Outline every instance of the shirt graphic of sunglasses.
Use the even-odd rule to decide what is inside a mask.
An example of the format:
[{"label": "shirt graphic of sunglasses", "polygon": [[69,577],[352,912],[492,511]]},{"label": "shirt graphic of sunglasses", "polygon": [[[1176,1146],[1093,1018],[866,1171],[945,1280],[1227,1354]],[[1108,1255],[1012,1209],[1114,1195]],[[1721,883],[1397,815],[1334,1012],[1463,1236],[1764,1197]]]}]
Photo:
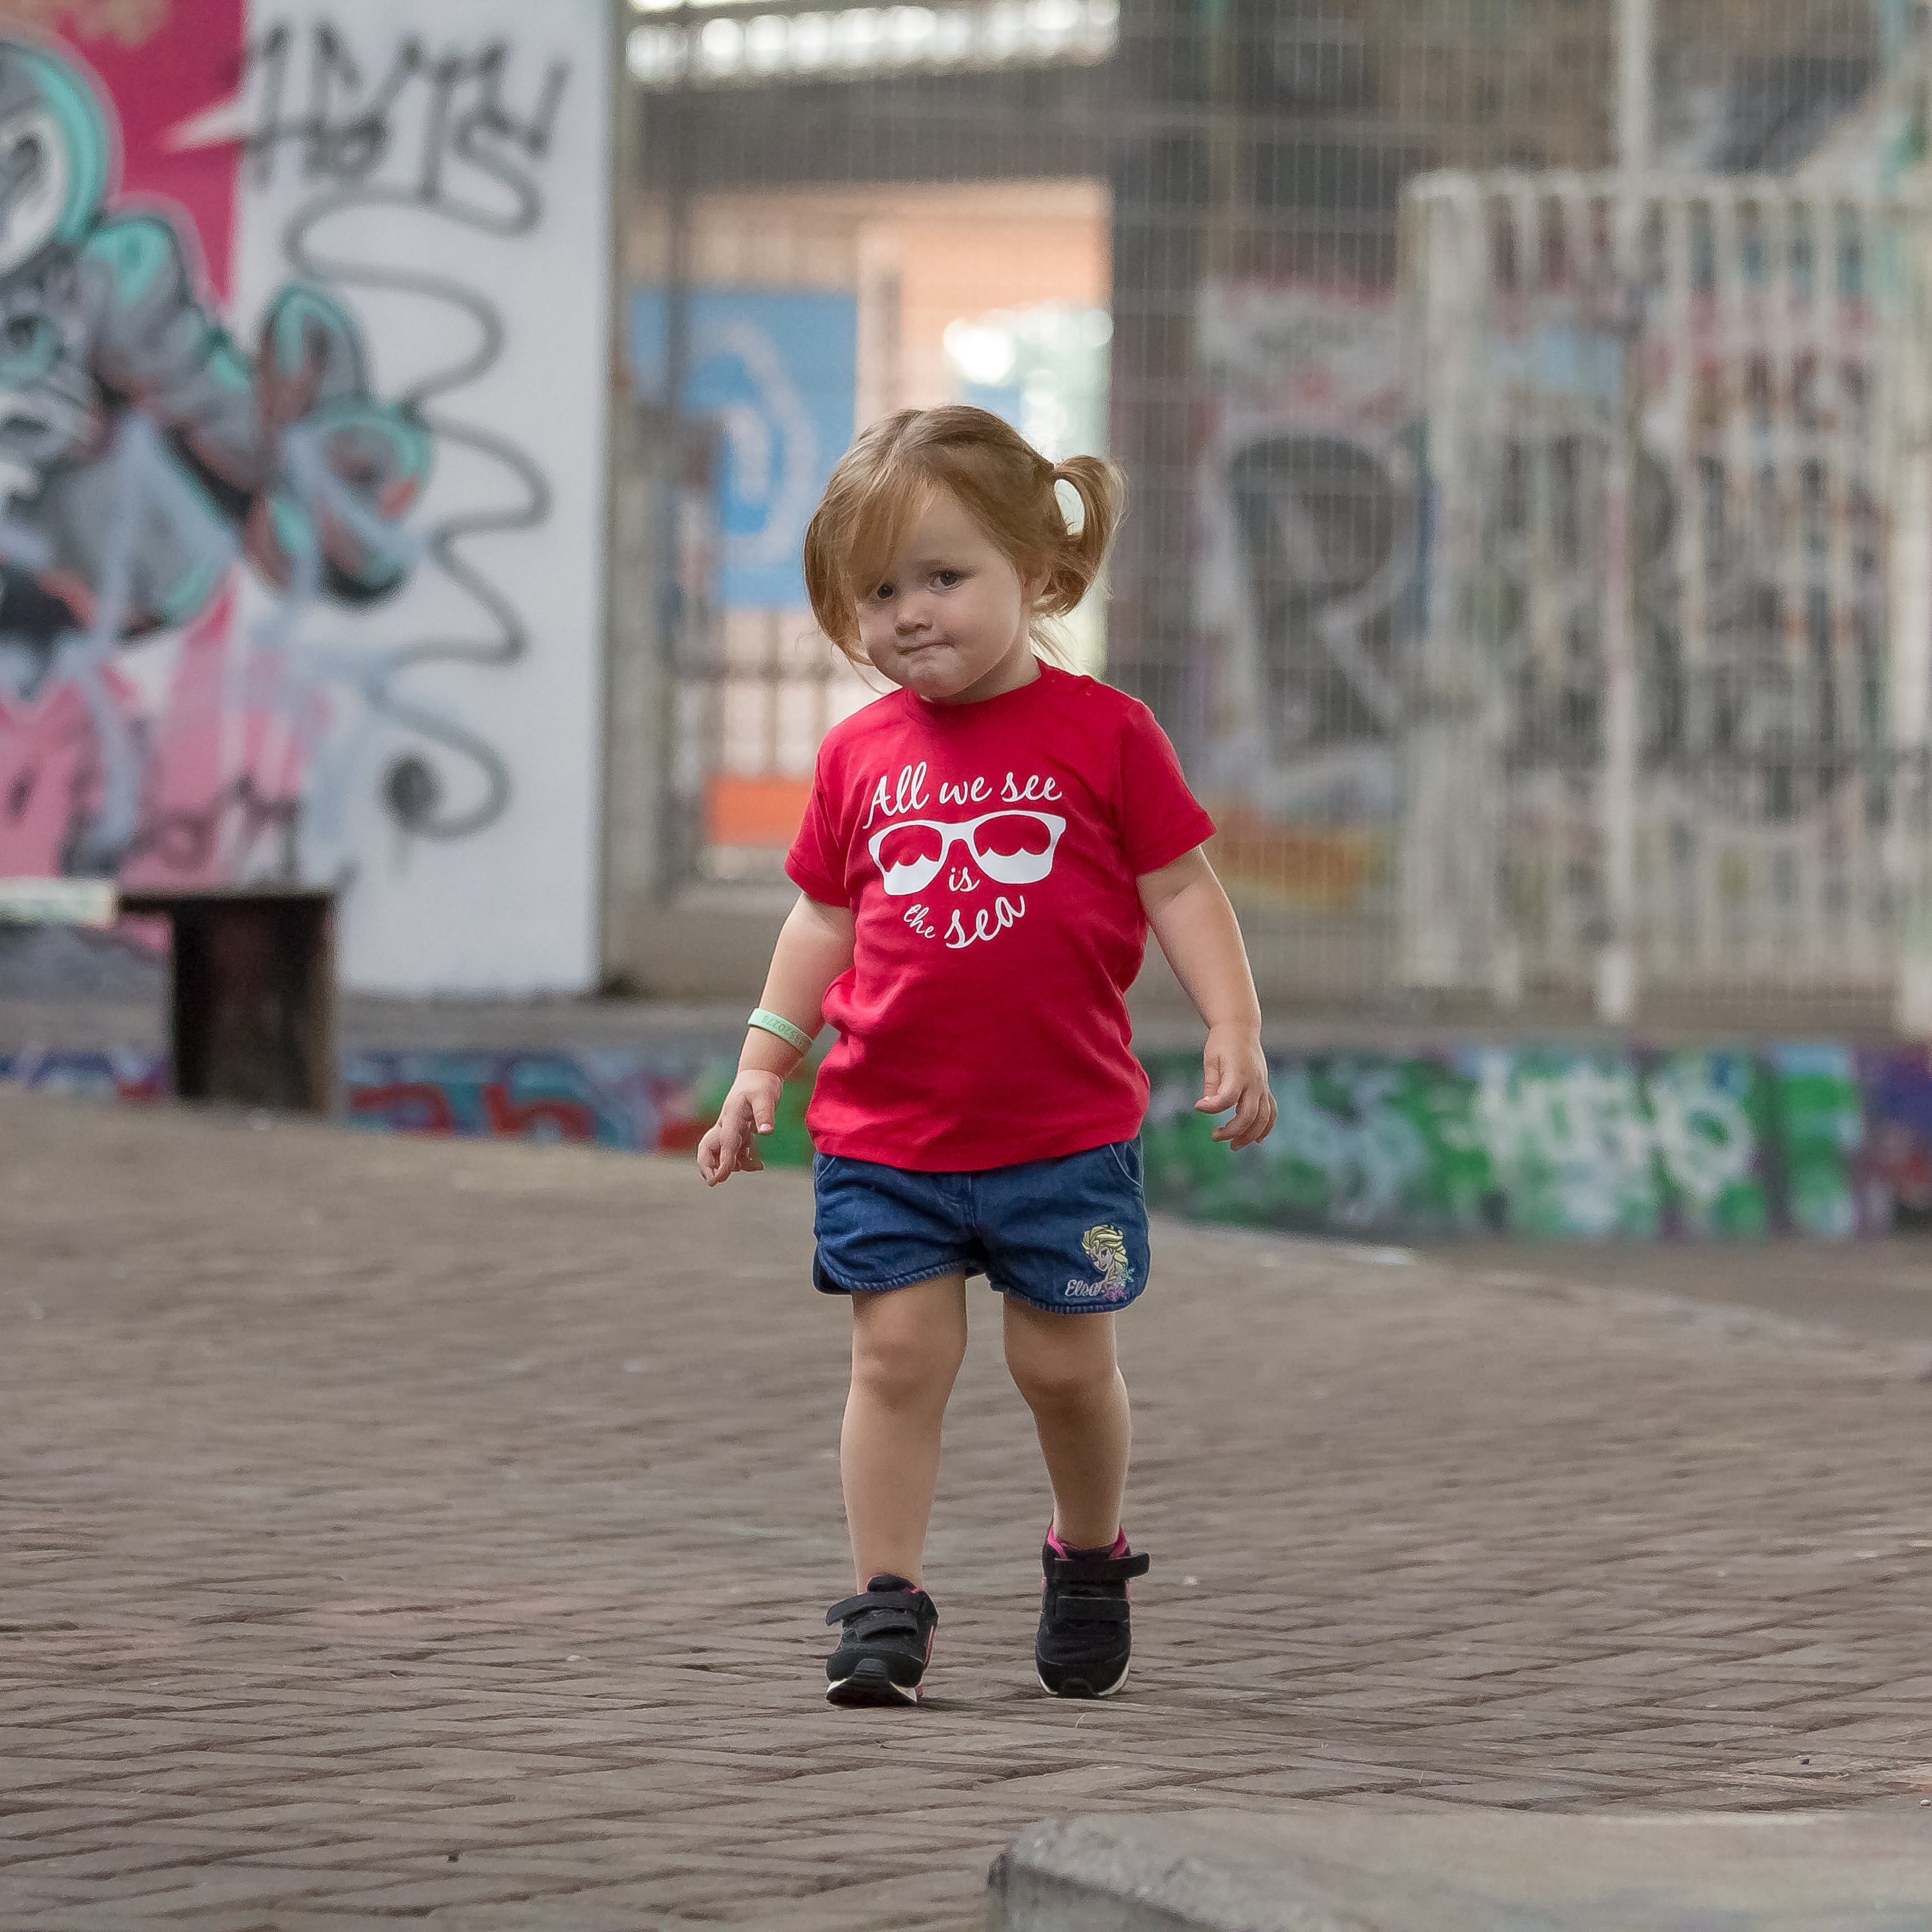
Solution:
[{"label": "shirt graphic of sunglasses", "polygon": [[890,896],[907,896],[922,890],[938,876],[955,846],[964,846],[973,863],[997,884],[1018,886],[1036,883],[1051,874],[1056,848],[1068,821],[1058,814],[1007,808],[965,821],[905,820],[884,827],[868,841],[868,852],[880,870],[884,891]]}]

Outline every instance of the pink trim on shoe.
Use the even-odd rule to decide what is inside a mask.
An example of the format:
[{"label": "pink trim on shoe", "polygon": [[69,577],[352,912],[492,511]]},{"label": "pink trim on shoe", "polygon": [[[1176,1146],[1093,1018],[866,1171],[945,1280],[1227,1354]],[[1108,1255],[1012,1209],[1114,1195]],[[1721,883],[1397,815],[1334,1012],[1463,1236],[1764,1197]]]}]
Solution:
[{"label": "pink trim on shoe", "polygon": [[1120,1558],[1128,1554],[1128,1543],[1124,1529],[1120,1532],[1112,1545],[1104,1550],[1078,1551],[1064,1544],[1050,1521],[1046,1539],[1049,1546],[1063,1558],[1071,1558],[1077,1556],[1100,1556],[1111,1560]]}]

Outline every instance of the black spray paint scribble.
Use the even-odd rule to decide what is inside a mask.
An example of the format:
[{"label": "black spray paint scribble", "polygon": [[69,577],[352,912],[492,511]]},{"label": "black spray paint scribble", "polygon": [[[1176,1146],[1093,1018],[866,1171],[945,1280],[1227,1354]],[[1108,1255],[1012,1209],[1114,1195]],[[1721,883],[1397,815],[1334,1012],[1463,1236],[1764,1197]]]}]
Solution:
[{"label": "black spray paint scribble", "polygon": [[200,809],[174,808],[148,813],[120,856],[122,865],[150,856],[174,872],[199,874],[211,861],[224,827],[233,818],[242,826],[240,850],[249,851],[263,838],[274,837],[283,854],[281,875],[295,877],[294,844],[298,832],[301,806],[296,800],[266,796],[252,775],[244,772],[229,781]]},{"label": "black spray paint scribble", "polygon": [[[362,208],[408,209],[499,239],[530,235],[542,220],[544,200],[532,165],[546,160],[570,74],[566,62],[550,61],[522,112],[508,98],[512,50],[500,40],[467,50],[433,52],[416,38],[402,39],[382,70],[359,62],[338,27],[275,25],[257,37],[244,52],[244,84],[253,89],[254,115],[244,145],[250,186],[266,190],[286,166],[317,188],[284,227],[283,253],[294,272],[320,283],[424,298],[454,309],[474,325],[477,342],[469,354],[420,380],[397,400],[416,412],[438,445],[465,446],[500,464],[518,479],[522,500],[507,508],[446,517],[422,539],[434,566],[489,616],[490,635],[429,638],[385,652],[359,668],[356,680],[372,711],[473,763],[484,781],[482,800],[460,813],[442,812],[443,787],[430,762],[412,754],[393,763],[382,782],[386,807],[406,830],[434,838],[459,838],[483,829],[502,814],[512,794],[510,770],[496,748],[451,719],[398,694],[394,686],[406,671],[433,662],[502,667],[524,655],[530,633],[514,604],[460,553],[469,539],[532,529],[548,520],[553,498],[548,480],[530,455],[507,440],[428,406],[482,377],[502,356],[503,320],[482,291],[444,276],[385,268],[322,250],[313,238],[327,221]],[[466,177],[480,174],[502,190],[494,206],[466,192]],[[402,152],[406,111],[410,124],[420,112],[422,134],[412,153]]]}]

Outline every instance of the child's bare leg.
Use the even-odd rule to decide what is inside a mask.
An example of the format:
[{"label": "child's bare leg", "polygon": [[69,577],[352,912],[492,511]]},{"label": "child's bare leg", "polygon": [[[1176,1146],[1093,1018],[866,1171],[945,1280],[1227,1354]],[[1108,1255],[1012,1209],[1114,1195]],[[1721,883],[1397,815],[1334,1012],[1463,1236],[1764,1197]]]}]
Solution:
[{"label": "child's bare leg", "polygon": [[896,1574],[916,1584],[921,1581],[924,1543],[936,1489],[944,1410],[965,1352],[967,1333],[964,1276],[956,1273],[890,1292],[854,1294],[853,1372],[840,1442],[842,1481],[859,1590],[875,1574]]},{"label": "child's bare leg", "polygon": [[1060,1313],[1043,1311],[1010,1294],[1004,1297],[1005,1358],[1015,1382],[1032,1412],[1055,1498],[1054,1532],[1067,1548],[1095,1549],[1112,1545],[1118,1533],[1130,1447],[1131,1426],[1128,1395],[1115,1356],[1114,1315],[1106,1312]]}]

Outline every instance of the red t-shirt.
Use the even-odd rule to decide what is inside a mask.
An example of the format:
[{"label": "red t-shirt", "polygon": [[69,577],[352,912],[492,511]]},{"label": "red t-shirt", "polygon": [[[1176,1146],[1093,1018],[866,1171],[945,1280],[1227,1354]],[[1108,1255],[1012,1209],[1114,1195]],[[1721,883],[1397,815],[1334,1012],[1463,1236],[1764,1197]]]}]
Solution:
[{"label": "red t-shirt", "polygon": [[1104,685],[1043,664],[1035,682],[981,702],[946,706],[896,690],[835,727],[820,748],[810,804],[786,869],[806,896],[855,912],[855,964],[829,988],[824,1014],[840,1036],[819,1072],[807,1120],[819,1150],[927,1172],[978,1169],[1063,1156],[1136,1136],[1144,1118],[1149,1084],[1132,1051],[1125,994],[1142,965],[1148,928],[1136,880],[1201,844],[1215,828],[1188,789],[1170,741],[1144,704]]}]

